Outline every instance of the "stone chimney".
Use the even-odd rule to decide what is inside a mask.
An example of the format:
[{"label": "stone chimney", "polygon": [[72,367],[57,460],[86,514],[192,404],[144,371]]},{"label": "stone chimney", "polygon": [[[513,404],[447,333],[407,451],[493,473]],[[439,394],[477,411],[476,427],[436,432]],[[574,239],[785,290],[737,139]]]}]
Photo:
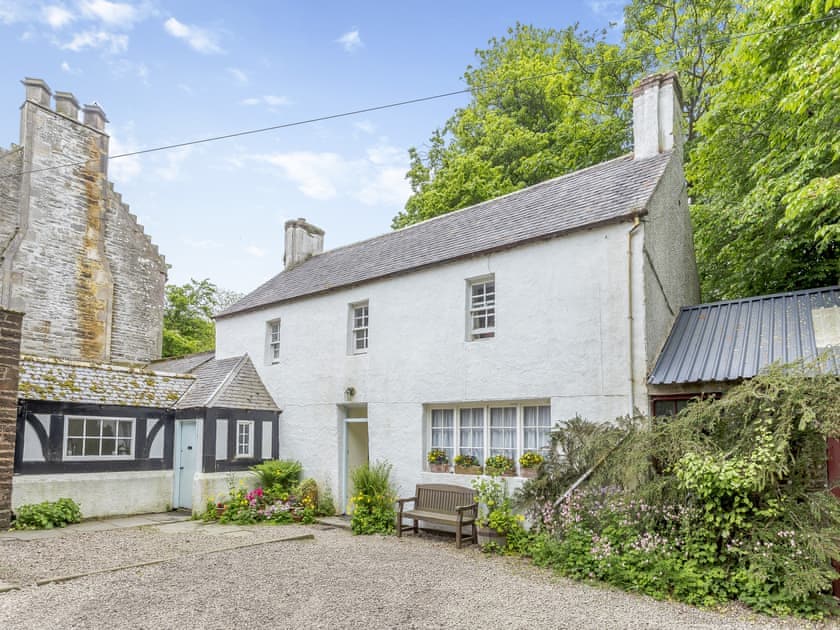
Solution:
[{"label": "stone chimney", "polygon": [[284,265],[286,270],[290,270],[311,257],[323,252],[323,245],[324,231],[317,227],[307,222],[305,218],[299,218],[295,220],[290,220],[285,223],[285,242]]},{"label": "stone chimney", "polygon": [[97,103],[83,105],[83,110],[84,116],[83,120],[84,124],[97,130],[103,132],[105,131],[105,126],[108,121],[102,108]]},{"label": "stone chimney", "polygon": [[34,102],[46,108],[50,108],[52,92],[46,82],[40,79],[27,77],[21,82],[25,85],[26,100]]},{"label": "stone chimney", "polygon": [[682,126],[681,89],[675,72],[662,74],[654,74],[643,79],[633,90],[633,117],[634,159],[643,159],[674,149],[680,149],[683,143]]},{"label": "stone chimney", "polygon": [[80,107],[78,102],[72,93],[66,92],[56,91],[54,95],[56,109],[57,113],[61,114],[70,118],[75,121],[78,121],[78,116]]}]

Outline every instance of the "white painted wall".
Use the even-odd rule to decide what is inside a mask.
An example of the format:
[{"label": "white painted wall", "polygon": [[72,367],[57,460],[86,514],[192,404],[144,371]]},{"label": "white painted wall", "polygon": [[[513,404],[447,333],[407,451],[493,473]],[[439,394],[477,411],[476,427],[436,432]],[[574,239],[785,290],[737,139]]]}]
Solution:
[{"label": "white painted wall", "polygon": [[[256,368],[283,410],[280,422],[280,456],[299,459],[305,465],[305,476],[335,480],[334,494],[339,497],[343,415],[338,405],[347,401],[344,390],[351,386],[357,390],[352,402],[367,403],[371,461],[386,459],[394,464],[395,477],[402,493],[413,491],[414,484],[424,479],[424,404],[473,401],[550,400],[554,422],[579,414],[592,419],[610,419],[629,412],[630,391],[628,261],[628,232],[633,224],[623,223],[590,230],[331,293],[221,319],[217,323],[217,358],[249,353],[253,357],[265,357],[266,321],[281,319],[281,360],[274,365],[260,364]],[[497,295],[495,339],[466,342],[466,279],[494,273]],[[645,325],[642,250],[645,226],[639,226],[633,238],[633,280],[634,380],[637,398],[645,394]],[[347,354],[348,305],[367,299],[370,307],[370,343],[367,355]]]},{"label": "white painted wall", "polygon": [[14,509],[21,505],[52,501],[65,497],[71,498],[79,504],[84,518],[90,518],[131,514],[162,512],[171,508],[173,471],[138,471],[127,472],[27,475],[14,475],[12,489],[12,505]]},{"label": "white painted wall", "polygon": [[200,515],[205,511],[207,502],[211,500],[217,503],[227,500],[231,482],[236,488],[241,485],[249,490],[254,489],[257,484],[257,477],[249,471],[239,471],[223,473],[195,473],[193,484],[193,495],[192,510],[194,515]]}]

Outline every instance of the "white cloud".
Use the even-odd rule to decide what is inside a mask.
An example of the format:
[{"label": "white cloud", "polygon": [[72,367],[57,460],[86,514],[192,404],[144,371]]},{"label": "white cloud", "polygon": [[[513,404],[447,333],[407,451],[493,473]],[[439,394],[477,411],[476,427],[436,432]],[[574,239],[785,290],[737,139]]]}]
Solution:
[{"label": "white cloud", "polygon": [[92,19],[97,19],[110,26],[121,28],[127,28],[140,18],[140,13],[135,7],[129,4],[109,2],[108,0],[86,0],[80,3],[80,8],[85,16]]},{"label": "white cloud", "polygon": [[264,249],[254,245],[250,245],[246,247],[245,251],[252,256],[260,258],[264,257],[267,253]]},{"label": "white cloud", "polygon": [[211,239],[194,240],[194,239],[188,237],[184,239],[184,243],[188,246],[195,249],[204,249],[202,250],[222,248],[223,244],[221,242]]},{"label": "white cloud", "polygon": [[24,7],[18,2],[14,0],[0,0],[0,23],[10,24],[24,20]]},{"label": "white cloud", "polygon": [[310,198],[324,201],[346,196],[368,205],[392,204],[402,205],[410,194],[410,187],[404,176],[409,166],[406,152],[401,149],[382,143],[368,149],[362,158],[350,159],[333,152],[316,152],[304,151],[258,155],[255,159],[280,168],[286,178],[292,181],[301,193]]},{"label": "white cloud", "polygon": [[75,15],[61,5],[51,5],[43,7],[42,12],[42,18],[52,29],[59,29],[71,22],[75,19]]},{"label": "white cloud", "polygon": [[371,121],[367,120],[363,120],[354,122],[354,127],[359,130],[365,133],[370,134],[375,133],[376,129],[375,125]]},{"label": "white cloud", "polygon": [[253,106],[263,104],[272,107],[285,106],[291,104],[291,102],[286,96],[266,95],[259,97],[254,97],[246,98],[240,101],[240,104],[248,106]]},{"label": "white cloud", "polygon": [[232,68],[227,68],[227,72],[238,82],[243,85],[249,83],[249,77],[245,72],[240,69],[231,67]]},{"label": "white cloud", "polygon": [[[109,175],[115,182],[123,184],[131,181],[138,177],[142,171],[142,164],[139,156],[135,155],[110,160],[108,168],[109,170]],[[135,151],[139,148],[135,143],[131,131],[131,125],[129,125],[126,135],[128,139],[126,142],[122,142],[122,135],[112,127],[110,130],[109,155],[114,156]]]},{"label": "white cloud", "polygon": [[117,34],[104,31],[83,31],[85,32],[76,33],[70,41],[62,45],[61,48],[78,52],[87,48],[96,49],[100,48],[114,54],[122,53],[126,51],[128,47],[128,37],[123,34]]},{"label": "white cloud", "polygon": [[588,0],[587,5],[594,14],[604,17],[617,24],[622,25],[624,20],[623,11],[625,3],[624,0]]},{"label": "white cloud", "polygon": [[184,40],[188,45],[198,52],[205,54],[211,54],[224,52],[217,42],[217,36],[212,32],[193,25],[189,25],[179,22],[175,17],[171,17],[164,22],[164,27],[167,33],[176,38]]},{"label": "white cloud", "polygon": [[343,34],[335,41],[343,46],[344,50],[349,53],[351,53],[365,45],[360,38],[359,30],[356,29]]},{"label": "white cloud", "polygon": [[72,75],[78,75],[82,73],[80,69],[73,67],[66,61],[62,61],[60,66],[62,71]]},{"label": "white cloud", "polygon": [[181,175],[181,168],[192,152],[192,147],[187,146],[167,151],[163,154],[164,158],[164,164],[155,169],[155,173],[158,178],[166,181],[175,181],[179,179]]}]

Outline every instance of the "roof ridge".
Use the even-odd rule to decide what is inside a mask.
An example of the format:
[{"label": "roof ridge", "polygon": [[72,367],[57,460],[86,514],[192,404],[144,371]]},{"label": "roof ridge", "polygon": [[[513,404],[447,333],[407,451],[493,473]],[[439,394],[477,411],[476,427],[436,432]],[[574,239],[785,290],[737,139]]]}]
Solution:
[{"label": "roof ridge", "polygon": [[729,299],[684,306],[680,308],[680,311],[688,311],[713,306],[720,306],[738,303],[743,303],[790,296],[790,297],[811,294],[828,291],[840,290],[840,285],[830,285],[822,287],[817,287],[809,289],[800,289],[792,291],[787,291],[768,294]]},{"label": "roof ridge", "polygon": [[147,367],[136,367],[126,366],[105,362],[84,361],[51,357],[40,357],[33,355],[21,354],[20,359],[24,361],[72,367],[98,369],[106,371],[125,373],[137,373],[156,376],[180,377],[181,378],[195,379],[195,375],[180,373],[172,373],[147,369]]},{"label": "roof ridge", "polygon": [[239,360],[217,387],[207,400],[205,407],[210,408],[221,393],[239,372],[241,368],[248,356],[247,353],[239,357]]}]

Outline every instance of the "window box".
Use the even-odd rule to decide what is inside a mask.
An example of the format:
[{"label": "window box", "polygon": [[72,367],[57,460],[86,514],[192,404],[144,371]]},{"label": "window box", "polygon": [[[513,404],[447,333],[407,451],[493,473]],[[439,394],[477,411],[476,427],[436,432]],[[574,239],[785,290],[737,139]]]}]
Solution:
[{"label": "window box", "polygon": [[450,473],[450,468],[448,463],[430,463],[430,471],[434,473]]},{"label": "window box", "polygon": [[481,475],[483,470],[482,467],[477,465],[467,466],[457,465],[456,463],[455,468],[455,474],[477,475]]}]

